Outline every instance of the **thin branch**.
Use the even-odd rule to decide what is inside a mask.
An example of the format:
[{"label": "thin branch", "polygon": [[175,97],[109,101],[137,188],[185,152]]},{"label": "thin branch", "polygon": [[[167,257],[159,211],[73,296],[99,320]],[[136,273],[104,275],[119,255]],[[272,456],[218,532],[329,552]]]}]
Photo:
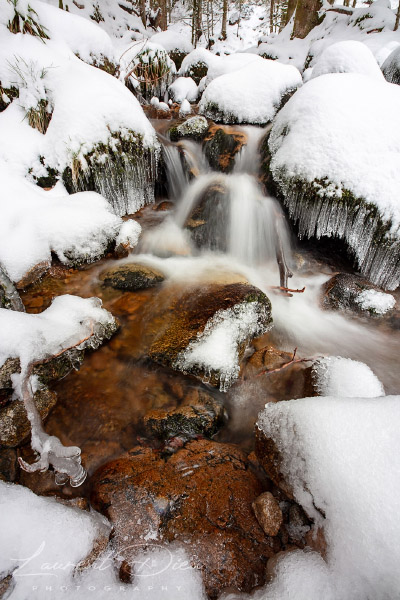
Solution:
[{"label": "thin branch", "polygon": [[306,362],[312,362],[316,359],[312,358],[308,358],[296,359],[297,350],[297,346],[294,350],[291,360],[284,364],[282,366],[275,369],[270,370],[268,369],[264,369],[255,376],[259,377],[263,375],[269,375],[273,373],[279,372],[285,369],[294,364],[296,364]]}]

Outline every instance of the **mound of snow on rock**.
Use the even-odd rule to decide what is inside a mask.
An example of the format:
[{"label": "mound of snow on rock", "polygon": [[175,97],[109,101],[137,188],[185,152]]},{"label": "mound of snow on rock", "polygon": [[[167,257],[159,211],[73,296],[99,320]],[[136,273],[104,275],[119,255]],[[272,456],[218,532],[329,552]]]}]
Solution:
[{"label": "mound of snow on rock", "polygon": [[198,87],[195,82],[191,77],[178,77],[169,87],[169,93],[174,102],[181,104],[185,99],[189,102],[195,102],[197,98],[198,94]]},{"label": "mound of snow on rock", "polygon": [[333,44],[324,50],[313,68],[311,79],[329,73],[360,73],[377,79],[382,81],[383,76],[378,64],[369,48],[361,42],[349,40]]},{"label": "mound of snow on rock", "polygon": [[178,52],[187,54],[193,51],[193,46],[190,41],[188,36],[172,30],[166,30],[155,34],[150,38],[151,42],[161,45],[167,52]]},{"label": "mound of snow on rock", "polygon": [[386,395],[382,384],[373,372],[366,364],[346,358],[338,357],[326,357],[319,359],[313,367],[313,376],[318,393],[322,396],[355,397],[373,398]]},{"label": "mound of snow on rock", "polygon": [[302,84],[300,72],[294,67],[273,61],[262,59],[254,55],[244,55],[253,59],[248,65],[213,79],[204,91],[199,107],[199,112],[209,118],[226,123],[238,123],[265,124],[271,121],[275,115],[285,95],[293,91]]}]

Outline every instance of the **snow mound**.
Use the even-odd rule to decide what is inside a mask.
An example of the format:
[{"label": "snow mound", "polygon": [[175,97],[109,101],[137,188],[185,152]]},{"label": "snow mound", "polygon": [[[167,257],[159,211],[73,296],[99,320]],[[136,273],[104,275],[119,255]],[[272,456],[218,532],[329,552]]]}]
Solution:
[{"label": "snow mound", "polygon": [[370,49],[364,43],[349,40],[333,44],[324,50],[314,66],[311,76],[313,78],[330,73],[360,73],[377,79],[382,80],[382,73]]},{"label": "snow mound", "polygon": [[108,245],[117,235],[122,221],[112,213],[109,203],[101,196],[94,192],[83,192],[70,195],[57,191],[47,192],[14,173],[0,163],[0,262],[5,268],[13,281],[18,281],[33,267],[42,262],[51,263],[51,252],[55,253],[62,263],[67,264],[92,261],[102,256]]},{"label": "snow mound", "polygon": [[195,102],[197,98],[198,94],[198,88],[194,80],[190,77],[179,77],[170,85],[168,90],[171,97],[174,101],[180,104],[186,99],[189,102]]},{"label": "snow mound", "polygon": [[379,315],[383,315],[394,307],[396,303],[395,299],[392,295],[380,292],[376,290],[371,289],[369,290],[365,290],[356,297],[355,302],[358,303],[361,309],[369,311]]},{"label": "snow mound", "polygon": [[[350,398],[318,397],[267,404],[264,411],[259,415],[258,426],[275,444],[282,458],[281,471],[292,488],[296,499],[315,521],[317,526],[322,526],[328,546],[326,565],[313,554],[303,553],[304,564],[294,572],[290,570],[297,558],[290,555],[281,562],[278,572],[282,593],[278,598],[305,598],[313,600],[347,598],[355,600],[396,598],[400,585],[399,571],[400,549],[397,541],[400,534],[400,523],[396,518],[400,488],[397,463],[389,458],[399,456],[400,396],[390,396],[382,398]],[[305,575],[313,584],[312,589],[303,588]],[[291,582],[289,589],[296,591],[293,596],[288,595],[286,581]],[[299,595],[299,589],[307,590],[303,595]],[[271,598],[267,593],[259,597]]]},{"label": "snow mound", "polygon": [[132,219],[123,222],[118,235],[115,240],[116,246],[121,245],[129,245],[130,248],[134,248],[138,244],[142,229],[141,225],[136,221]]},{"label": "snow mound", "polygon": [[313,367],[313,378],[318,392],[320,396],[336,396],[341,398],[345,397],[350,398],[356,397],[373,398],[385,395],[383,385],[372,371],[366,364],[346,358],[338,357],[325,357],[317,361]]},{"label": "snow mound", "polygon": [[260,59],[257,55],[245,53],[236,53],[226,56],[221,56],[218,61],[214,61],[209,67],[207,75],[207,81],[208,83],[219,76],[234,72],[247,67],[254,62],[261,64]]},{"label": "snow mound", "polygon": [[273,177],[284,195],[292,217],[299,221],[300,236],[338,236],[345,239],[354,252],[361,272],[376,284],[392,289],[397,287],[400,277],[397,261],[400,220],[400,207],[397,193],[400,186],[400,114],[398,108],[400,101],[400,87],[363,75],[350,73],[321,75],[303,85],[281,110],[274,122],[269,139],[269,146],[272,156],[270,166]]},{"label": "snow mound", "polygon": [[254,55],[250,64],[242,68],[213,79],[204,91],[199,107],[199,112],[209,118],[226,123],[237,123],[266,124],[272,120],[280,106],[285,95],[293,91],[302,84],[301,76],[298,70],[291,66],[260,58]]},{"label": "snow mound", "polygon": [[197,48],[190,52],[183,60],[179,73],[180,76],[192,76],[193,69],[200,65],[204,66],[206,73],[209,68],[220,60],[220,58],[208,50],[204,48]]},{"label": "snow mound", "polygon": [[168,30],[154,34],[156,35],[151,36],[150,41],[160,45],[169,53],[172,52],[176,52],[188,54],[193,51],[193,46],[190,41],[188,36],[172,30]]},{"label": "snow mound", "polygon": [[66,295],[56,297],[49,308],[39,314],[29,314],[0,308],[0,367],[7,358],[20,358],[22,370],[31,362],[42,360],[59,353],[66,348],[76,345],[82,340],[93,334],[96,326],[108,327],[114,325],[114,318],[109,312],[101,307],[101,300],[97,298],[84,299],[77,296]]}]

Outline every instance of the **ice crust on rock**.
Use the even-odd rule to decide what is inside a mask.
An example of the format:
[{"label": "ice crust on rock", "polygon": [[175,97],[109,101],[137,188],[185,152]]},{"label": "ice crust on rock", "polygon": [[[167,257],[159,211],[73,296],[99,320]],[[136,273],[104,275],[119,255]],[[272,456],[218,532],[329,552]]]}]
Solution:
[{"label": "ice crust on rock", "polygon": [[320,359],[314,364],[312,373],[316,388],[320,396],[333,396],[341,398],[345,397],[349,398],[357,397],[374,398],[386,395],[382,384],[370,368],[364,363],[346,358],[340,357],[325,357]]},{"label": "ice crust on rock", "polygon": [[219,310],[207,323],[205,328],[177,359],[177,367],[183,371],[195,368],[205,372],[207,378],[214,374],[218,375],[221,391],[226,391],[238,377],[240,369],[239,360],[239,347],[248,340],[266,331],[263,317],[266,309],[257,302],[249,302],[245,304],[240,304],[225,310]]},{"label": "ice crust on rock", "polygon": [[[299,237],[337,236],[344,239],[354,253],[361,272],[373,282],[388,289],[394,289],[400,281],[399,247],[400,243],[400,206],[397,200],[397,191],[400,185],[400,115],[398,109],[400,98],[400,87],[364,75],[349,73],[335,73],[318,77],[306,83],[289,101],[279,113],[273,124],[268,144],[272,155],[270,166],[273,177],[282,192],[291,217],[299,223]],[[349,102],[349,97],[357,108],[355,112]]]},{"label": "ice crust on rock", "polygon": [[265,124],[271,121],[275,115],[285,95],[293,91],[302,84],[302,79],[298,70],[294,67],[282,64],[275,61],[262,59],[254,55],[242,55],[253,59],[243,67],[218,76],[211,81],[204,91],[199,106],[199,112],[207,117],[226,123],[238,123]]},{"label": "ice crust on rock", "polygon": [[390,294],[386,294],[373,289],[369,290],[365,290],[359,294],[355,300],[359,305],[362,310],[366,310],[379,315],[383,315],[394,307],[396,303],[395,298]]}]

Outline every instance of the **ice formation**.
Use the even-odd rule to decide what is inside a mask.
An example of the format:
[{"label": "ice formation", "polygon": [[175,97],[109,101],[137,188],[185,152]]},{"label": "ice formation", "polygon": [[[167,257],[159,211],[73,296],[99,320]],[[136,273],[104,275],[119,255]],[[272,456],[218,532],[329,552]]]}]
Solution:
[{"label": "ice formation", "polygon": [[[338,237],[344,239],[355,256],[361,272],[375,283],[388,289],[394,289],[400,281],[399,237],[400,213],[397,196],[400,179],[398,164],[400,156],[400,117],[398,109],[400,98],[400,88],[364,75],[349,73],[338,73],[320,76],[308,82],[295,94],[281,111],[274,122],[269,139],[269,146],[272,156],[270,167],[274,180],[278,183],[292,219],[298,222],[300,237]],[[348,101],[350,97],[357,107],[356,112]]]},{"label": "ice formation", "polygon": [[362,310],[367,310],[371,312],[379,315],[383,315],[394,307],[396,303],[395,299],[392,295],[383,293],[376,290],[370,289],[372,290],[365,290],[358,295],[355,301],[359,305]]}]

